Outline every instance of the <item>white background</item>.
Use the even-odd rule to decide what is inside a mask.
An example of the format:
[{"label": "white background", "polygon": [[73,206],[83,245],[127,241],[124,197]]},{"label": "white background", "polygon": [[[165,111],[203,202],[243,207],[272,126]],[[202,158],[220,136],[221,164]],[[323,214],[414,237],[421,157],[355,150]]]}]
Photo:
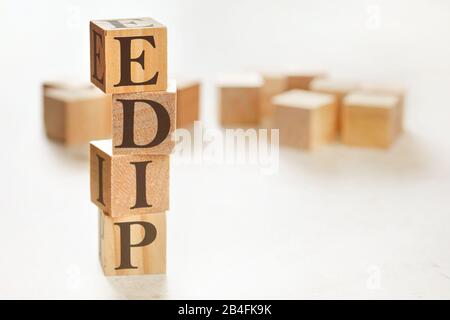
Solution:
[{"label": "white background", "polygon": [[[0,298],[450,298],[450,3],[444,0],[416,1],[286,1],[109,1],[0,1],[1,40],[0,65],[0,123],[2,151],[0,159]],[[168,25],[170,74],[201,77],[204,82],[202,117],[207,127],[216,127],[216,104],[213,80],[218,73],[286,66],[322,66],[336,78],[404,82],[409,88],[405,134],[390,151],[355,149],[335,144],[311,154],[289,149],[281,149],[279,173],[265,177],[256,166],[231,166],[171,165],[171,210],[168,216],[168,270],[166,276],[107,278],[102,275],[97,256],[97,210],[89,200],[88,163],[84,153],[47,142],[42,128],[40,82],[53,76],[72,75],[88,79],[89,48],[88,23],[90,19],[150,16]]]}]

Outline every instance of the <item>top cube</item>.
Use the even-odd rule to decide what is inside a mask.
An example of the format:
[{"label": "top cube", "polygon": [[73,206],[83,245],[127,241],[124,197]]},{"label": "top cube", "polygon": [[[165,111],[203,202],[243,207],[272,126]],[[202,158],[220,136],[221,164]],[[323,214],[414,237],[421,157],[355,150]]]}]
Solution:
[{"label": "top cube", "polygon": [[109,94],[150,91],[161,91],[167,89],[167,30],[165,26],[150,18],[134,18],[132,19],[98,20],[90,21],[90,51],[91,81],[104,92]]}]

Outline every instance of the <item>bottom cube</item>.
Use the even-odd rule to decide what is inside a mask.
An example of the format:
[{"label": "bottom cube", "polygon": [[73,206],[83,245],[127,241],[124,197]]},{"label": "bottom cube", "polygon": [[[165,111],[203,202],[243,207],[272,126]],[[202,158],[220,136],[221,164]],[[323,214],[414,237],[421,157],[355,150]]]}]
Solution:
[{"label": "bottom cube", "polygon": [[135,215],[129,215],[121,217],[113,218],[105,214],[103,211],[99,210],[99,253],[101,265],[106,276],[127,275],[160,274],[166,272],[166,213],[159,213]]}]

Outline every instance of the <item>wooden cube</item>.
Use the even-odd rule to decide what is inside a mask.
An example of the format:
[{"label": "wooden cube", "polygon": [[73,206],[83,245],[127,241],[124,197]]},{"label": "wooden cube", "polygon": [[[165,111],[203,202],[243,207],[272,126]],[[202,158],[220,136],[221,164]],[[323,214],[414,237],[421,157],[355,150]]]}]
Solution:
[{"label": "wooden cube", "polygon": [[194,80],[190,81],[184,80],[186,81],[177,81],[177,106],[176,117],[177,119],[176,124],[177,128],[180,127],[187,127],[191,125],[196,121],[199,120],[200,102],[200,89],[201,87],[200,82]]},{"label": "wooden cube", "polygon": [[283,92],[288,91],[288,82],[287,78],[284,74],[280,73],[264,73],[263,76],[263,81],[262,86],[260,92],[260,109],[259,111],[261,120],[263,121],[270,120],[273,116],[275,109],[272,103],[272,98],[277,95]]},{"label": "wooden cube", "polygon": [[73,78],[68,77],[70,78],[65,78],[49,80],[43,82],[42,85],[43,95],[45,95],[45,92],[49,89],[61,89],[70,90],[89,89],[93,89],[94,87],[91,83]]},{"label": "wooden cube", "polygon": [[90,22],[90,53],[91,81],[102,90],[107,93],[119,93],[166,90],[167,86],[167,31],[165,26],[150,18],[134,18],[132,19],[98,20]]},{"label": "wooden cube", "polygon": [[334,141],[336,134],[336,112],[337,108],[335,100],[333,96],[328,94],[314,93],[309,91],[299,90],[291,90],[274,97],[272,101],[276,108],[274,122],[274,128],[279,128],[279,134],[280,144],[305,149],[313,149],[321,145]]},{"label": "wooden cube", "polygon": [[310,85],[313,80],[315,79],[319,79],[327,77],[325,72],[317,71],[299,71],[297,72],[289,72],[287,75],[287,90],[298,89],[305,90],[309,90]]},{"label": "wooden cube", "polygon": [[103,139],[111,137],[111,111],[111,95],[106,95],[95,88],[69,90],[63,89],[46,89],[44,93],[43,110],[45,130],[48,138],[69,145],[74,145],[86,143],[94,139]]},{"label": "wooden cube", "polygon": [[90,187],[91,201],[95,204],[102,210],[113,217],[124,216],[132,214],[145,214],[161,212],[165,211],[169,209],[169,156],[163,155],[121,155],[123,156],[112,155],[112,145],[111,140],[97,140],[90,143]]},{"label": "wooden cube", "polygon": [[121,217],[112,217],[99,210],[99,254],[102,267],[106,276],[157,274],[166,273],[166,213],[145,214],[129,215]]},{"label": "wooden cube", "polygon": [[359,85],[358,91],[361,92],[377,94],[384,94],[397,96],[399,99],[399,109],[398,116],[396,120],[397,130],[398,134],[404,131],[404,112],[405,106],[406,90],[404,86],[399,84],[385,83],[364,82]]},{"label": "wooden cube", "polygon": [[341,138],[343,143],[349,145],[366,147],[387,148],[391,146],[398,134],[397,123],[400,101],[398,97],[392,95],[388,95],[361,93],[356,92],[348,95],[343,101],[342,116],[342,129]]},{"label": "wooden cube", "polygon": [[114,155],[125,154],[170,154],[174,146],[174,142],[171,137],[176,128],[176,86],[174,81],[171,81],[167,91],[131,93],[121,94],[113,94],[113,151]]},{"label": "wooden cube", "polygon": [[257,125],[260,120],[259,108],[260,96],[260,89],[262,84],[262,80],[260,76],[252,74],[244,74],[240,75],[227,75],[220,78],[218,82],[220,101],[220,123],[225,126],[246,125]]},{"label": "wooden cube", "polygon": [[333,94],[335,96],[337,104],[337,110],[336,125],[338,130],[340,130],[341,124],[341,115],[342,102],[345,96],[358,88],[358,83],[355,82],[339,80],[323,78],[318,78],[311,81],[309,90],[321,93]]}]

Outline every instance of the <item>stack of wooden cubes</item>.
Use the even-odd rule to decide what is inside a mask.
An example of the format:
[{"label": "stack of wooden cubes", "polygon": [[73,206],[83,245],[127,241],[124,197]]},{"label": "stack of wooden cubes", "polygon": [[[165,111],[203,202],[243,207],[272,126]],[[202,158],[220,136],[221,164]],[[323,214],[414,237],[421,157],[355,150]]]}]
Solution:
[{"label": "stack of wooden cubes", "polygon": [[91,200],[99,207],[100,259],[105,275],[127,275],[165,273],[166,267],[166,212],[169,208],[169,157],[174,145],[171,136],[176,126],[176,85],[167,79],[167,30],[165,26],[150,18],[136,18],[134,19],[100,20],[90,22],[90,45],[91,81],[104,92],[112,95],[112,140],[93,141],[90,145],[90,174]]}]

